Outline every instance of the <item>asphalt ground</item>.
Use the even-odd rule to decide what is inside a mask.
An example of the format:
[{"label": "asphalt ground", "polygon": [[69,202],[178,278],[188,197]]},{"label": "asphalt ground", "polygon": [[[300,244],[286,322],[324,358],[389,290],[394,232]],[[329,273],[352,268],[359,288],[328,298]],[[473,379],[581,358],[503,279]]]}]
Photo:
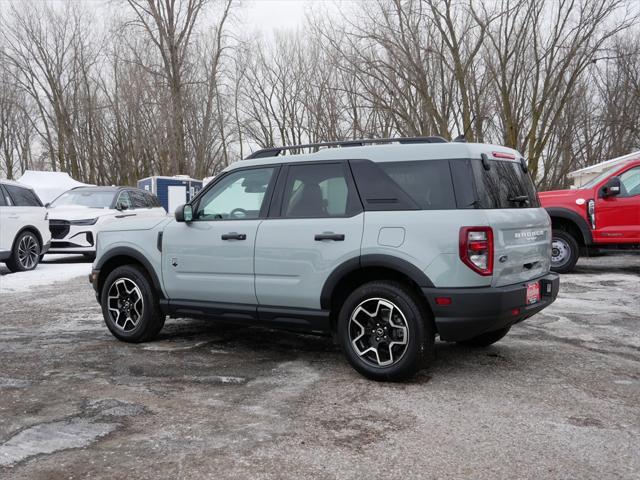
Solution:
[{"label": "asphalt ground", "polygon": [[411,382],[396,384],[370,382],[353,371],[330,339],[257,328],[232,327],[196,320],[169,320],[158,341],[138,345],[122,344],[108,333],[86,275],[64,280],[69,264],[59,258],[44,264],[47,279],[29,283],[38,270],[14,279],[0,266],[0,479],[117,478],[164,479],[195,478],[345,478],[488,478],[564,478],[579,479],[640,478],[640,255],[581,259],[574,274],[562,275],[559,299],[548,309],[512,329],[506,338],[487,349],[473,349],[438,341],[435,362]]}]

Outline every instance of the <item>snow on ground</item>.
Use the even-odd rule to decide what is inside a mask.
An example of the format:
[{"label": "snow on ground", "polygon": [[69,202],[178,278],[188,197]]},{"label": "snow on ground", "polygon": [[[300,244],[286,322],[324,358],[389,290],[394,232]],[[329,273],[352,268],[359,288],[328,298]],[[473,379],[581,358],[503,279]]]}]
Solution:
[{"label": "snow on ground", "polygon": [[0,263],[0,294],[5,293],[12,293],[29,291],[35,287],[52,284],[61,281],[66,281],[79,276],[88,276],[91,271],[91,262],[81,255],[52,255],[45,256],[43,261],[34,270],[25,272],[11,273],[4,264]]}]

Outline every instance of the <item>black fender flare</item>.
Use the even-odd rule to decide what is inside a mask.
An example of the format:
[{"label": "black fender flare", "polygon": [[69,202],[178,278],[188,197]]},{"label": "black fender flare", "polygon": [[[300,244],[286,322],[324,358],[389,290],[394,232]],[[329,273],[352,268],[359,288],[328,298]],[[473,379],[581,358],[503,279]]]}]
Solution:
[{"label": "black fender flare", "polygon": [[575,212],[566,208],[557,207],[545,208],[550,217],[562,218],[570,221],[575,224],[581,233],[585,245],[589,245],[593,243],[593,239],[590,227],[585,219]]},{"label": "black fender flare", "polygon": [[[112,259],[118,257],[130,257],[137,261],[144,267],[152,281],[154,287],[159,293],[161,297],[163,296],[161,284],[151,264],[145,256],[141,252],[130,247],[121,246],[111,249],[97,260],[94,270],[101,271],[104,265],[108,263]],[[102,272],[100,276],[102,279]]]},{"label": "black fender flare", "polygon": [[368,254],[349,259],[336,267],[324,283],[321,293],[320,301],[322,309],[330,310],[331,304],[331,299],[335,288],[344,277],[358,270],[371,267],[381,267],[396,271],[410,278],[420,287],[434,287],[433,283],[423,271],[408,261],[393,255],[381,254]]}]

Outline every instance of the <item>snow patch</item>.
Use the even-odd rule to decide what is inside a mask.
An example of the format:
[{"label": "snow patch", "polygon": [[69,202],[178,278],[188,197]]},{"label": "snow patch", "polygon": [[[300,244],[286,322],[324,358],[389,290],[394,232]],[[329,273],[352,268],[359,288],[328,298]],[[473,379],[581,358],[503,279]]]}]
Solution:
[{"label": "snow patch", "polygon": [[12,437],[0,446],[0,466],[7,466],[17,463],[35,455],[44,454],[49,454],[59,451],[74,448],[80,448],[88,445],[97,439],[110,433],[116,429],[118,425],[114,423],[93,422],[83,419],[74,419],[69,421],[62,421],[39,424],[22,431]]},{"label": "snow patch", "polygon": [[[4,265],[0,265],[0,294],[25,292],[33,288],[69,280],[81,276],[89,276],[92,264],[86,261],[78,262],[81,257],[73,256],[47,255],[44,259],[34,270],[23,272],[10,273]],[[70,263],[57,263],[61,261],[65,261]]]}]

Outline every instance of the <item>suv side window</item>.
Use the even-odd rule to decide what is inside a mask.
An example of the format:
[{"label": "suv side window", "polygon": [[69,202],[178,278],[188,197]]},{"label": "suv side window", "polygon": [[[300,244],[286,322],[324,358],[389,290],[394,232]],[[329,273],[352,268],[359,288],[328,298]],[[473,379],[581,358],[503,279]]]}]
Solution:
[{"label": "suv side window", "polygon": [[144,194],[146,202],[148,208],[154,208],[161,207],[158,198],[154,195],[150,193],[145,192]]},{"label": "suv side window", "polygon": [[120,205],[126,206],[128,210],[132,208],[132,204],[129,193],[128,191],[121,191],[116,202],[116,208]]},{"label": "suv side window", "polygon": [[145,196],[142,192],[135,190],[128,191],[129,192],[134,209],[138,209],[149,208],[146,201]]},{"label": "suv side window", "polygon": [[2,185],[0,185],[0,207],[9,205],[9,203],[7,201],[6,195],[5,193]]},{"label": "suv side window", "polygon": [[41,202],[37,197],[34,192],[29,189],[20,187],[13,185],[4,185],[7,191],[12,200],[13,205],[18,206],[33,206],[38,207],[42,206]]},{"label": "suv side window", "polygon": [[640,195],[640,166],[629,169],[619,176],[622,187],[620,196],[628,197],[638,195]]},{"label": "suv side window", "polygon": [[232,172],[225,176],[203,195],[197,205],[194,220],[206,221],[255,219],[259,218],[264,205],[266,192],[273,179],[275,167],[249,169]]},{"label": "suv side window", "polygon": [[289,166],[284,192],[281,216],[291,218],[314,218],[351,216],[362,210],[355,190],[347,175],[345,164],[341,163],[326,163],[324,164],[294,165]]}]

